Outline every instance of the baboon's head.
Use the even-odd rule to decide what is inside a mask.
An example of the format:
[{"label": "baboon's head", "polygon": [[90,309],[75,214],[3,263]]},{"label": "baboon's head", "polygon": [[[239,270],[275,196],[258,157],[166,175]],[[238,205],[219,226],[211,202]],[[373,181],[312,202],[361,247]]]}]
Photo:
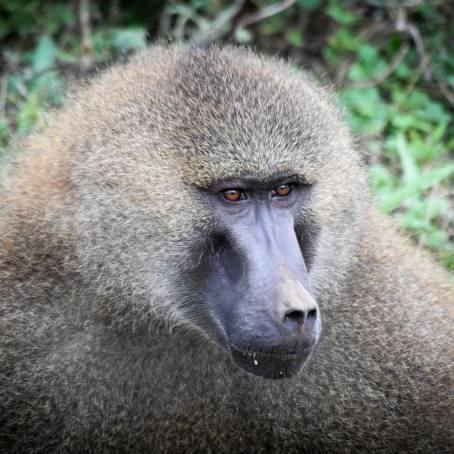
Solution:
[{"label": "baboon's head", "polygon": [[346,128],[324,92],[290,67],[276,61],[258,57],[249,51],[232,48],[184,51],[172,48],[154,50],[134,59],[126,68],[114,70],[93,86],[78,105],[88,131],[75,163],[73,174],[77,200],[74,230],[79,237],[77,251],[82,262],[81,271],[115,304],[105,311],[136,326],[150,317],[187,323],[224,347],[241,369],[266,378],[292,377],[308,359],[319,337],[325,301],[336,293],[354,255],[364,187],[363,172]]}]

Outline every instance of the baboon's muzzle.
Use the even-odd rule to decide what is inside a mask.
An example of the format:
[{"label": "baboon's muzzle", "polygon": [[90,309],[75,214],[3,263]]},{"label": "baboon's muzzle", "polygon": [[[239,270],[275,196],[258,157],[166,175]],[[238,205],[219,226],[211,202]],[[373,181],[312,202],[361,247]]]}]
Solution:
[{"label": "baboon's muzzle", "polygon": [[282,216],[276,221],[269,210],[256,213],[255,222],[252,230],[250,222],[245,227],[239,222],[231,226],[216,254],[214,269],[215,312],[224,328],[232,358],[237,365],[247,372],[266,378],[283,378],[290,377],[300,370],[310,356],[319,337],[320,329],[319,309],[312,295],[309,280],[301,250],[293,225],[293,218]]}]

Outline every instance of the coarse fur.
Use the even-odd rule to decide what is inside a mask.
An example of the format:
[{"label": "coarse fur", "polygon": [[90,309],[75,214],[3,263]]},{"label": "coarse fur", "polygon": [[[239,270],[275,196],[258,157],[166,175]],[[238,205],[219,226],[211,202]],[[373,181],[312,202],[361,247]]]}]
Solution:
[{"label": "coarse fur", "polygon": [[[408,246],[387,218],[376,213],[369,200],[364,169],[349,132],[326,91],[281,62],[233,47],[185,50],[174,46],[157,46],[106,72],[67,101],[66,108],[53,115],[43,133],[28,139],[24,151],[9,159],[1,181],[0,230],[0,452],[290,452],[401,452],[452,452],[454,444],[453,365],[453,285],[424,255]],[[313,185],[304,216],[312,218],[319,228],[312,244],[309,278],[321,313],[323,328],[319,345],[303,371],[291,379],[275,381],[252,376],[234,366],[226,351],[192,320],[204,310],[188,277],[203,259],[215,222],[200,189],[226,178],[251,175],[264,181],[281,172],[291,172]]]}]

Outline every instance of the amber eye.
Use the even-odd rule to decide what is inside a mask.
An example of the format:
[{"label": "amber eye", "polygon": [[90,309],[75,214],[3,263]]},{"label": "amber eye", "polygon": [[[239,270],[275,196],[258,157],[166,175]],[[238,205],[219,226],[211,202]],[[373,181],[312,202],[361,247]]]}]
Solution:
[{"label": "amber eye", "polygon": [[242,190],[238,189],[228,189],[224,191],[223,190],[223,194],[224,198],[230,202],[235,202],[246,198],[245,194]]},{"label": "amber eye", "polygon": [[274,188],[273,193],[273,195],[280,197],[285,197],[289,195],[292,191],[292,186],[289,184],[284,184]]}]

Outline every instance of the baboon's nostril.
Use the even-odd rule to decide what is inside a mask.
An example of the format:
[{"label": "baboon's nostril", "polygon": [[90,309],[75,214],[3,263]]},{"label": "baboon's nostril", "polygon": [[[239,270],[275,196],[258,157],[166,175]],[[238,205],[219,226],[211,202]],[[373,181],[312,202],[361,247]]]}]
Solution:
[{"label": "baboon's nostril", "polygon": [[292,322],[297,323],[300,325],[304,324],[305,319],[305,315],[304,311],[298,310],[292,310],[288,312],[285,315],[284,321],[288,321]]},{"label": "baboon's nostril", "polygon": [[311,319],[315,319],[317,316],[317,310],[315,309],[313,309],[309,311],[307,315],[307,320]]}]

